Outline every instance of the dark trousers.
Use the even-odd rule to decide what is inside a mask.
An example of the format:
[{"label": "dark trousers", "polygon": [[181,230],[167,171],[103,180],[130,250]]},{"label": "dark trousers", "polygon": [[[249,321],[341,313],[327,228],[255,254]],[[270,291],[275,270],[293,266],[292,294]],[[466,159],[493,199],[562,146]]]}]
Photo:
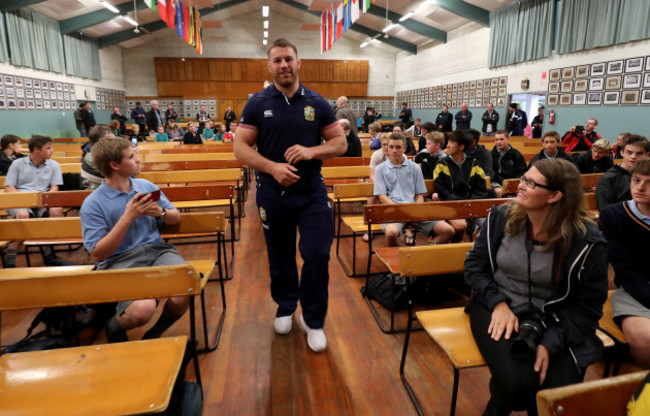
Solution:
[{"label": "dark trousers", "polygon": [[501,339],[496,343],[487,332],[491,318],[491,313],[483,306],[474,302],[470,308],[470,323],[474,338],[491,372],[490,388],[491,398],[485,411],[484,415],[509,415],[511,411],[527,410],[528,415],[537,415],[535,396],[538,390],[582,382],[584,375],[584,369],[578,370],[568,350],[556,357],[550,357],[549,364],[544,384],[540,387],[539,380],[539,374],[533,370],[534,362],[534,357],[529,360],[523,361],[516,360],[510,353],[512,341],[516,336],[515,332],[509,340]]},{"label": "dark trousers", "polygon": [[[276,317],[287,316],[293,314],[299,300],[301,305],[305,322],[312,329],[322,329],[327,311],[329,274],[328,266],[334,233],[334,223],[333,210],[328,199],[324,182],[320,177],[307,184],[297,184],[291,187],[300,189],[286,189],[270,178],[258,177],[257,203],[266,241],[271,281],[271,296],[278,305]],[[296,230],[300,233],[298,246],[303,263],[300,280],[298,276],[296,258]]]}]

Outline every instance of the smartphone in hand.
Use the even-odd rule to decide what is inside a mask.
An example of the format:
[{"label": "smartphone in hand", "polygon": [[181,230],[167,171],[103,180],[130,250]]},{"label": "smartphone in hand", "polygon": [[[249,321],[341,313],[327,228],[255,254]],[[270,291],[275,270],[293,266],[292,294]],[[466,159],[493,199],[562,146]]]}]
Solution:
[{"label": "smartphone in hand", "polygon": [[148,195],[151,195],[150,201],[158,201],[160,198],[161,192],[158,188],[158,190],[151,192],[152,193],[142,194],[139,199],[140,199]]}]

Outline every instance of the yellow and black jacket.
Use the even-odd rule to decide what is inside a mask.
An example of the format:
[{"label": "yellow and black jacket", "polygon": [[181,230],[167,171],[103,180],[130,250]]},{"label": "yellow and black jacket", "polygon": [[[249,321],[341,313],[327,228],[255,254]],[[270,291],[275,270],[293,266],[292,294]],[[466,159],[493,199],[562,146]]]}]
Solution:
[{"label": "yellow and black jacket", "polygon": [[435,185],[435,189],[441,201],[450,200],[455,200],[478,199],[487,198],[487,190],[485,173],[478,163],[473,157],[467,156],[460,167],[449,156],[439,159],[433,173],[433,177]]}]

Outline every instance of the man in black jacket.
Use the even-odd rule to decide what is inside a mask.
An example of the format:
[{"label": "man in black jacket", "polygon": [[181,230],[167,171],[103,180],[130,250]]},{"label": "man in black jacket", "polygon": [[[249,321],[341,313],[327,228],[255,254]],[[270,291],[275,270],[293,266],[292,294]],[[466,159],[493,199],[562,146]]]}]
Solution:
[{"label": "man in black jacket", "polygon": [[489,103],[487,111],[485,111],[482,117],[483,124],[482,131],[485,136],[494,136],[497,129],[497,124],[499,120],[499,114],[495,111],[492,103]]},{"label": "man in black jacket", "polygon": [[442,112],[438,114],[436,120],[436,124],[439,130],[449,134],[453,129],[453,114],[449,113],[447,104],[442,106]]},{"label": "man in black jacket", "polygon": [[636,162],[646,157],[650,154],[650,143],[646,137],[638,135],[632,135],[623,142],[622,150],[623,162],[610,168],[599,180],[596,189],[596,199],[599,211],[608,205],[632,199],[630,191],[630,184],[631,176],[629,172]]},{"label": "man in black jacket", "polygon": [[610,154],[611,146],[608,140],[604,139],[599,139],[593,144],[591,149],[583,153],[577,153],[573,155],[573,162],[579,170],[581,174],[604,173],[613,166],[613,160]]},{"label": "man in black jacket", "polygon": [[352,130],[350,124],[348,120],[344,118],[339,120],[339,125],[341,125],[346,135],[347,145],[347,151],[339,157],[362,157],[362,150],[360,140],[357,135]]},{"label": "man in black jacket", "polygon": [[492,165],[494,172],[491,185],[497,197],[502,197],[503,193],[502,183],[506,179],[518,179],[528,170],[524,156],[516,149],[509,145],[509,137],[508,132],[501,130],[495,133],[495,146],[491,152],[492,160]]},{"label": "man in black jacket", "polygon": [[154,136],[158,130],[158,127],[163,125],[158,107],[158,101],[152,100],[150,104],[152,108],[147,112],[146,116],[146,120],[149,132]]},{"label": "man in black jacket", "polygon": [[80,115],[84,125],[87,134],[93,126],[94,127],[96,124],[95,118],[91,108],[91,102],[86,102],[81,110]]}]

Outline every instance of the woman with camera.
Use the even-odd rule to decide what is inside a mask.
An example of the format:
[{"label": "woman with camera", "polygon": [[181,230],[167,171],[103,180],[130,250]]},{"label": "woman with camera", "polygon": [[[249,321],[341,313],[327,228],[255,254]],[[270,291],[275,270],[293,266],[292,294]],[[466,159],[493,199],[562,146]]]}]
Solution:
[{"label": "woman with camera", "polygon": [[483,415],[507,415],[514,410],[527,410],[529,415],[537,415],[535,397],[537,390],[582,382],[585,368],[600,357],[603,345],[595,333],[607,294],[608,283],[605,241],[597,228],[582,209],[583,192],[580,174],[570,162],[557,159],[545,159],[537,162],[522,176],[515,202],[493,208],[465,262],[465,279],[473,291],[467,306],[474,338],[491,372],[490,389],[491,396]]}]

